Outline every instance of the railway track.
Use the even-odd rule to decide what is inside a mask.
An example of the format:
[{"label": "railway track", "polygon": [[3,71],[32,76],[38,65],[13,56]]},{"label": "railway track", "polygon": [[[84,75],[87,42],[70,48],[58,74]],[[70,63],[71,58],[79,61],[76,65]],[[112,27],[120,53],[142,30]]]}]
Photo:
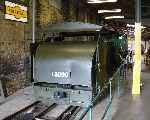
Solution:
[{"label": "railway track", "polygon": [[[61,107],[61,111],[59,105],[55,104],[55,103],[50,105],[46,105],[39,101],[38,101],[34,103],[17,112],[16,113],[9,116],[2,120],[74,120],[76,116],[80,111],[82,108],[78,106],[69,106]],[[58,113],[54,112],[56,113],[55,117],[54,115],[52,115],[54,111],[58,111],[61,113]]]}]

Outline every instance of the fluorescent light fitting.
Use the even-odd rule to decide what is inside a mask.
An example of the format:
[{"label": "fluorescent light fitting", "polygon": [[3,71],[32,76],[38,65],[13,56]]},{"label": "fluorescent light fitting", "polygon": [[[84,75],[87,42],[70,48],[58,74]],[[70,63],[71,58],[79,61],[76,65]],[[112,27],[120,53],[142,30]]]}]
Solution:
[{"label": "fluorescent light fitting", "polygon": [[100,31],[98,28],[96,31]]},{"label": "fluorescent light fitting", "polygon": [[109,17],[105,17],[105,19],[120,19],[125,17],[123,16],[107,16]]},{"label": "fluorescent light fitting", "polygon": [[[135,25],[131,24],[127,24],[127,27],[135,28]],[[142,30],[143,29],[147,28],[145,26],[141,26]]]},{"label": "fluorescent light fitting", "polygon": [[127,23],[127,27],[133,27],[134,29],[135,25],[129,24],[128,24]]},{"label": "fluorescent light fitting", "polygon": [[145,29],[146,27],[145,26],[141,26],[141,29]]},{"label": "fluorescent light fitting", "polygon": [[117,2],[119,0],[88,0],[88,3],[102,3],[113,2]]},{"label": "fluorescent light fitting", "polygon": [[98,12],[99,14],[104,13],[118,13],[122,11],[121,9],[114,9],[110,10],[98,10]]}]

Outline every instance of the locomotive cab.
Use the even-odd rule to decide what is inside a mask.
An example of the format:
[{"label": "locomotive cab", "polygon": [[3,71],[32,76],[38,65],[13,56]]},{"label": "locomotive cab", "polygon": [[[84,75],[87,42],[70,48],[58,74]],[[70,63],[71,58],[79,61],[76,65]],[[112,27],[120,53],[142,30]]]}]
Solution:
[{"label": "locomotive cab", "polygon": [[[34,57],[34,65],[33,69],[34,73],[33,80],[34,78],[34,90],[36,98],[45,102],[52,103],[72,105],[86,107],[90,105],[94,97],[100,89],[100,84],[102,83],[99,78],[100,74],[99,57],[99,45],[98,41],[91,40],[93,41],[77,41],[47,42],[43,42],[39,43],[35,50]],[[74,23],[66,23],[57,25],[53,25],[50,27],[52,31],[63,32],[65,31],[65,33],[70,32],[69,36],[75,33],[78,33],[78,35],[88,35],[91,31],[95,33],[97,29],[101,29],[101,26],[91,24],[79,23]]]},{"label": "locomotive cab", "polygon": [[38,96],[42,98],[46,97],[51,102],[56,102],[63,104],[68,104],[87,105],[91,103],[92,97],[95,93],[97,90],[96,85],[98,81],[97,81],[95,76],[96,70],[96,43],[97,42],[94,41],[90,42],[66,42],[46,44],[45,43],[38,46],[35,56],[35,84],[34,84],[36,89],[40,89],[41,92],[37,92]]}]

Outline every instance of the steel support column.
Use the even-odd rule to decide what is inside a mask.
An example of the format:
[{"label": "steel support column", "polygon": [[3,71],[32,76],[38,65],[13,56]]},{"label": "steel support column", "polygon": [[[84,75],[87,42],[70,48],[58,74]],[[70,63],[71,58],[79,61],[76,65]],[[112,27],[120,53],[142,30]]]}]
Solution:
[{"label": "steel support column", "polygon": [[141,0],[135,0],[135,10],[136,14],[135,21],[135,50],[134,61],[133,74],[133,78],[132,93],[134,95],[139,95],[140,93],[140,83],[141,79],[140,81],[141,75]]},{"label": "steel support column", "polygon": [[36,9],[35,11],[36,7],[35,8],[36,4],[36,0],[33,0],[32,3],[32,43],[35,43],[35,13]]},{"label": "steel support column", "polygon": [[[35,42],[35,25],[36,21],[35,23],[36,9],[36,0],[33,0],[32,3],[32,44],[36,43]],[[34,82],[34,56],[31,52],[31,82]],[[31,49],[32,49],[32,48],[31,47]]]}]

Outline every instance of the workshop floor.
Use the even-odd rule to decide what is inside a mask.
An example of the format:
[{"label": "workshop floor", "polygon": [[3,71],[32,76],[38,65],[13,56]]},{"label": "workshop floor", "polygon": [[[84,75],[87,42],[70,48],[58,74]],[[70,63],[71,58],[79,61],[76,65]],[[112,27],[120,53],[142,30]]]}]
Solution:
[{"label": "workshop floor", "polygon": [[133,96],[131,95],[131,91],[132,81],[131,83],[132,77],[132,72],[129,72],[128,76],[128,80],[130,84],[126,90],[126,94],[121,98],[119,103],[117,112],[116,113],[113,117],[113,120],[150,120],[150,70],[147,66],[146,67],[142,61],[142,71],[141,80],[143,81],[144,85],[142,88],[141,93],[141,95],[137,96]]}]

